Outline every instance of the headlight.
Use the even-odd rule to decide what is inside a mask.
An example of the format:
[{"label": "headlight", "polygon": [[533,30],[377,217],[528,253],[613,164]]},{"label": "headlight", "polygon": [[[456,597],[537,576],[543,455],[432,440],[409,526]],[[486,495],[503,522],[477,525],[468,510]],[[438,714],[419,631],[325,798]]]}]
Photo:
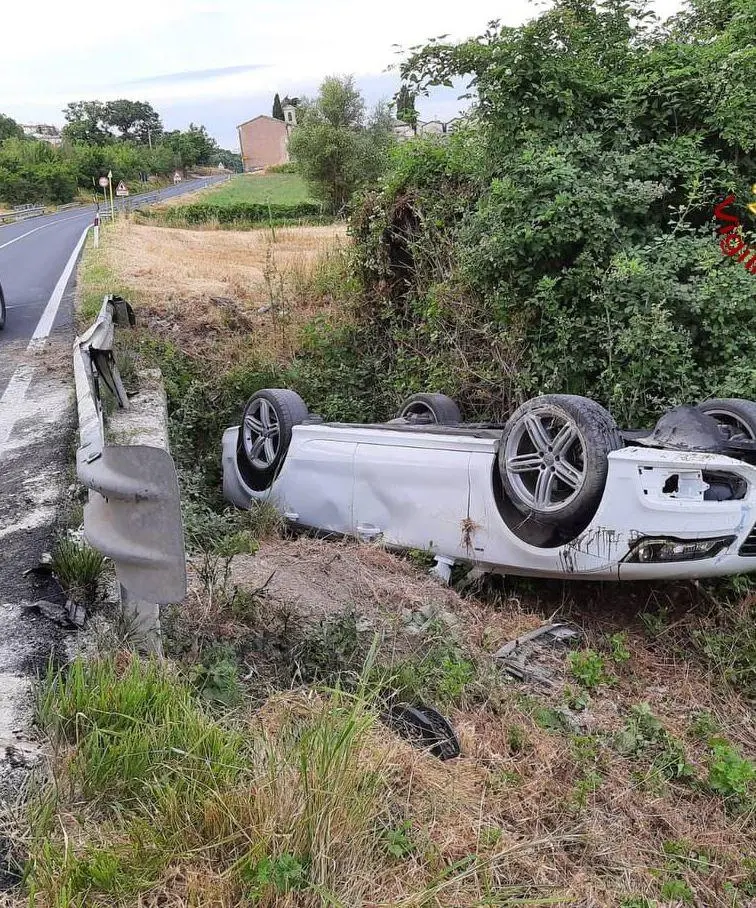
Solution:
[{"label": "headlight", "polygon": [[631,563],[663,563],[700,560],[712,557],[730,545],[735,541],[736,536],[730,536],[710,539],[682,540],[671,538],[644,538],[635,543],[631,550],[624,560]]}]

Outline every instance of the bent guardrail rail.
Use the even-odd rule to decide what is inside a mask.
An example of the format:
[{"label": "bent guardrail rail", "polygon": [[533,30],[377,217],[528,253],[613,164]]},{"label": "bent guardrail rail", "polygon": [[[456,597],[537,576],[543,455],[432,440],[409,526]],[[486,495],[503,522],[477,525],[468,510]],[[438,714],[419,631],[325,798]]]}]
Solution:
[{"label": "bent guardrail rail", "polygon": [[124,612],[135,620],[146,637],[155,637],[157,629],[157,605],[182,601],[186,594],[186,565],[178,483],[174,462],[167,449],[143,444],[108,444],[106,438],[101,395],[102,384],[110,391],[121,409],[129,409],[130,403],[120,377],[113,353],[115,327],[135,325],[133,310],[127,301],[117,296],[106,296],[96,321],[73,345],[74,370],[79,420],[80,445],[76,455],[78,479],[91,491],[84,512],[84,533],[89,544],[113,561],[120,586]]}]

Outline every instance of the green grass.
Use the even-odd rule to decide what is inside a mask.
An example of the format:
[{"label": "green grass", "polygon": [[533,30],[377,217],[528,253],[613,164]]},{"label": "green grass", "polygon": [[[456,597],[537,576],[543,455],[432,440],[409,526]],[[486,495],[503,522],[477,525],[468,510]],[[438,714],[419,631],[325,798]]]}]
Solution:
[{"label": "green grass", "polygon": [[211,202],[216,205],[234,204],[239,202],[280,204],[289,205],[313,201],[305,182],[298,174],[274,173],[257,175],[239,175],[217,188],[203,194],[202,201]]},{"label": "green grass", "polygon": [[66,595],[78,602],[94,602],[97,596],[98,586],[106,565],[103,556],[84,542],[80,542],[65,535],[59,539],[53,551],[53,571]]}]

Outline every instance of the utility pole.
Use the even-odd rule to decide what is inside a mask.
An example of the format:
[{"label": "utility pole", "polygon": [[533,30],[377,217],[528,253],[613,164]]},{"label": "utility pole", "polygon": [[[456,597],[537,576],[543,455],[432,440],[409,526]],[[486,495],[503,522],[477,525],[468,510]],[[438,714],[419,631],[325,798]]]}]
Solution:
[{"label": "utility pole", "polygon": [[147,128],[148,136],[148,142],[150,150],[152,150],[151,130],[148,124]]}]

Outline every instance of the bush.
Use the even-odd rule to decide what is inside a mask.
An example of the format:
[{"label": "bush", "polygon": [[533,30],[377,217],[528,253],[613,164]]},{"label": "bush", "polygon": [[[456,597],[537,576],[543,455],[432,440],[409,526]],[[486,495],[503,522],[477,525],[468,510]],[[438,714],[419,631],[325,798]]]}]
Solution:
[{"label": "bush", "polygon": [[294,204],[238,202],[229,204],[221,204],[208,201],[166,208],[156,211],[149,209],[139,211],[140,216],[147,219],[154,219],[167,226],[176,227],[199,226],[214,223],[223,226],[256,226],[270,224],[310,222],[323,220],[323,208],[318,202],[302,202]]},{"label": "bush", "polygon": [[295,162],[287,162],[281,164],[273,165],[266,168],[266,173],[299,173],[299,168]]}]

